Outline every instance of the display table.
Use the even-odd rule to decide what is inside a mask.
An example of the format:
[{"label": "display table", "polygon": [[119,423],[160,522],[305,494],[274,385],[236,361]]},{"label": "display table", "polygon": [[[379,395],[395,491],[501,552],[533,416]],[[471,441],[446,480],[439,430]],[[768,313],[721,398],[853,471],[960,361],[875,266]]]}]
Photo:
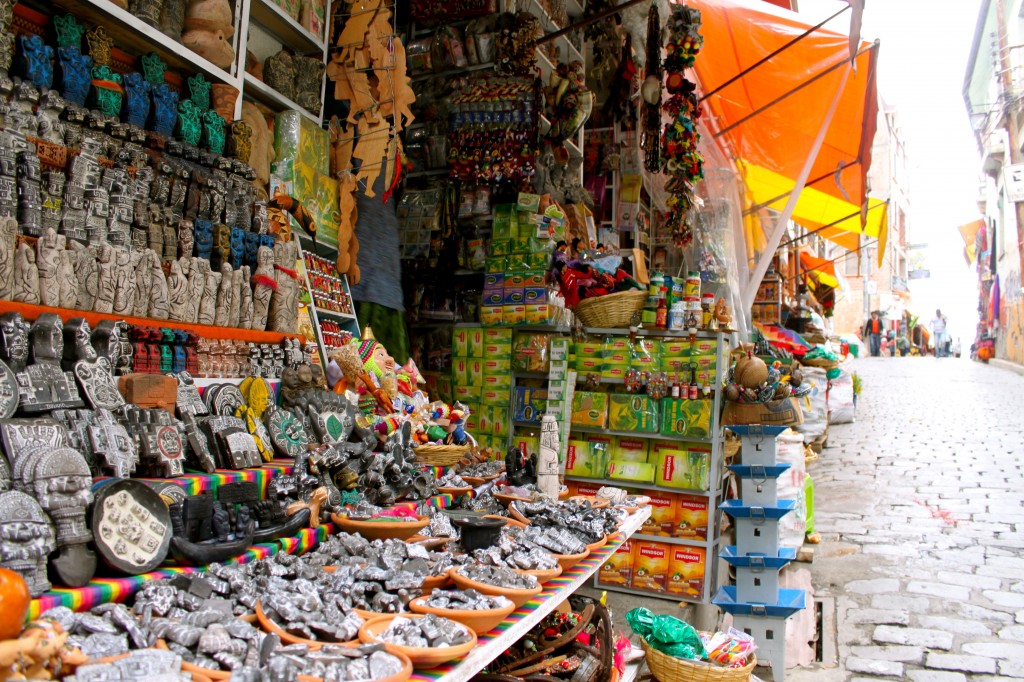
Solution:
[{"label": "display table", "polygon": [[468,682],[486,666],[517,641],[588,580],[626,540],[636,532],[651,513],[651,507],[644,507],[628,517],[612,540],[568,571],[546,583],[545,588],[539,595],[514,612],[504,621],[488,634],[480,636],[478,645],[462,660],[430,670],[416,671],[410,679],[421,682],[439,680],[446,682]]}]

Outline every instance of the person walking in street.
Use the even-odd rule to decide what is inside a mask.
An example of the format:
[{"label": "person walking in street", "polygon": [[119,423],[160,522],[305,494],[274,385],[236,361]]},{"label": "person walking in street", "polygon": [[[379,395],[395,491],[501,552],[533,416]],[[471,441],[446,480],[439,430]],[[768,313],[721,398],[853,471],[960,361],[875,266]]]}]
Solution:
[{"label": "person walking in street", "polygon": [[862,336],[868,338],[869,342],[870,356],[879,358],[881,350],[881,339],[883,328],[883,323],[879,318],[878,311],[873,311],[869,320],[865,323]]},{"label": "person walking in street", "polygon": [[935,318],[929,323],[934,335],[934,347],[936,357],[944,357],[948,356],[948,349],[947,318],[942,314],[940,309],[937,309]]}]

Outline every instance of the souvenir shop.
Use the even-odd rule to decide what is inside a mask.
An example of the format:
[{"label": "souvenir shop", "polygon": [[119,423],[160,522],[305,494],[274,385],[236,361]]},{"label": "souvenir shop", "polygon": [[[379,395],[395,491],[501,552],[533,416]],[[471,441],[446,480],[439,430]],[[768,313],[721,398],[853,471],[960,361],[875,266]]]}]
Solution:
[{"label": "souvenir shop", "polygon": [[[753,344],[752,300],[795,204],[815,199],[820,168],[848,161],[846,192],[862,190],[864,158],[846,159],[840,143],[810,145],[819,125],[842,140],[848,115],[831,128],[821,93],[836,91],[847,111],[873,96],[873,51],[828,68],[848,38],[819,29],[788,45],[757,32],[806,30],[793,13],[741,0],[701,0],[685,5],[653,0],[478,0],[395,2],[386,0],[0,0],[0,679],[136,680],[625,681],[650,672],[659,680],[750,680],[759,661],[784,680],[786,618],[805,612],[811,598],[778,579],[808,530],[801,437],[784,428],[803,419],[800,399],[814,388],[794,365]],[[750,86],[798,95],[777,109],[714,94]],[[777,157],[759,136],[774,125],[811,156]],[[600,593],[639,595],[641,607],[616,611]],[[767,46],[792,60],[750,75]],[[819,116],[810,132],[783,120],[808,107]],[[700,631],[675,604],[713,614]]]}]

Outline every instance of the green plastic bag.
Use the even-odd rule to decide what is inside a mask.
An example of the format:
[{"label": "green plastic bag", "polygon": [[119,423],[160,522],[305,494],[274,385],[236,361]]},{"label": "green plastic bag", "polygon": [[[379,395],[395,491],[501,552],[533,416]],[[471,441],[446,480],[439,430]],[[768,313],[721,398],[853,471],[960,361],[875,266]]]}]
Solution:
[{"label": "green plastic bag", "polygon": [[686,622],[672,616],[656,615],[648,609],[640,607],[626,613],[626,619],[634,633],[642,636],[652,647],[661,652],[674,657],[691,660],[706,660],[707,654],[698,632]]}]

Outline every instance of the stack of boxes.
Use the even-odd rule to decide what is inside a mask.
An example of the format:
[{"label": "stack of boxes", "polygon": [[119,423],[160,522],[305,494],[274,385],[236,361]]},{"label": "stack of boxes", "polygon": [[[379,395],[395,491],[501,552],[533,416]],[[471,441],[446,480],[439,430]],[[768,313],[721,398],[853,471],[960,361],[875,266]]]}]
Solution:
[{"label": "stack of boxes", "polygon": [[480,317],[482,324],[490,326],[539,325],[548,323],[551,315],[545,283],[545,273],[550,267],[553,245],[552,239],[538,237],[538,222],[532,213],[520,210],[516,204],[495,205],[492,230],[492,237],[485,266],[484,287]]},{"label": "stack of boxes", "polygon": [[728,467],[740,478],[741,499],[728,500],[721,505],[722,509],[734,519],[737,544],[723,548],[721,557],[736,569],[736,586],[722,586],[712,602],[732,615],[735,627],[753,636],[758,643],[758,659],[770,661],[775,680],[784,681],[785,667],[786,618],[805,608],[805,592],[798,589],[780,589],[778,575],[781,569],[795,559],[796,549],[779,547],[779,520],[795,508],[794,500],[778,500],[778,478],[790,468],[790,464],[778,464],[776,458],[776,438],[788,427],[763,425],[729,426],[741,439],[741,464]]},{"label": "stack of boxes", "polygon": [[272,168],[270,183],[270,196],[280,193],[292,196],[299,200],[311,215],[317,227],[317,240],[337,249],[340,220],[339,187],[338,181],[330,176],[330,134],[295,110],[277,113],[274,131],[274,148],[276,161]]},{"label": "stack of boxes", "polygon": [[509,398],[511,387],[511,370],[512,342],[511,329],[494,329],[465,325],[455,327],[453,331],[452,356],[452,375],[454,398],[468,406],[472,414],[466,425],[466,430],[474,436],[481,447],[489,447],[503,452],[508,440],[510,419],[509,408]]}]

